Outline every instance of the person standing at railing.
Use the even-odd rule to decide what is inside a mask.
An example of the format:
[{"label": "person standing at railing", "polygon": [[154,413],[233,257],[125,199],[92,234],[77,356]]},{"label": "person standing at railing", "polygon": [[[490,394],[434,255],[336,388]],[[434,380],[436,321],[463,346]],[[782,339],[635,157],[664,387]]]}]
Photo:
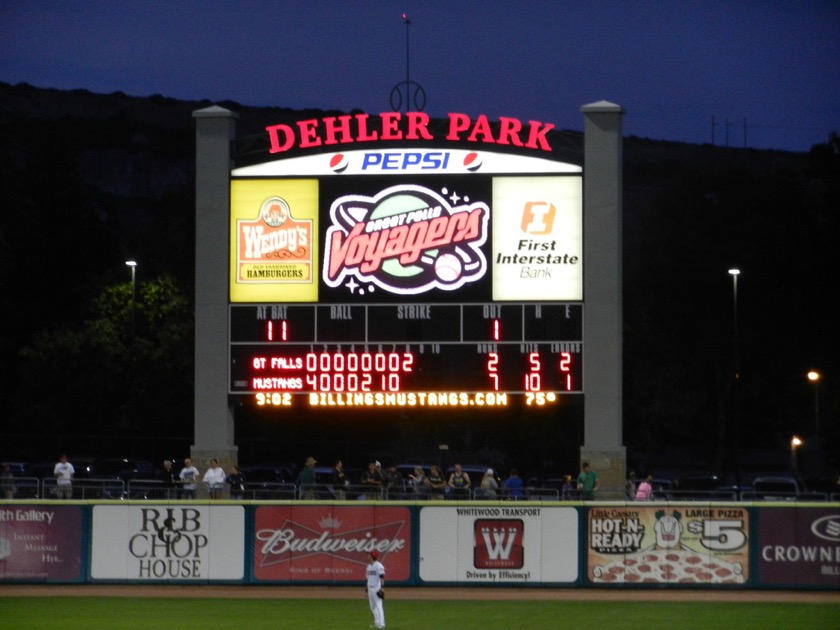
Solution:
[{"label": "person standing at railing", "polygon": [[306,459],[304,467],[301,470],[296,480],[301,499],[308,500],[313,500],[315,497],[315,485],[316,481],[314,469],[317,462],[314,457],[310,456]]},{"label": "person standing at railing", "polygon": [[581,471],[577,480],[577,488],[581,494],[581,498],[585,500],[594,500],[599,485],[597,473],[591,469],[589,463],[584,461],[581,466]]},{"label": "person standing at railing", "polygon": [[360,484],[366,487],[365,493],[362,500],[374,500],[380,498],[384,481],[381,468],[381,464],[377,461],[371,461],[368,466],[368,470],[363,472],[360,478]]},{"label": "person standing at railing", "polygon": [[158,476],[161,482],[163,498],[167,500],[176,499],[177,497],[177,488],[178,478],[170,460],[163,460],[163,467]]},{"label": "person standing at railing", "polygon": [[13,472],[9,463],[4,463],[2,469],[2,473],[0,473],[0,483],[2,486],[3,497],[6,499],[14,499],[16,493],[16,489]]},{"label": "person standing at railing", "polygon": [[346,500],[346,489],[349,484],[349,481],[346,476],[343,466],[343,461],[340,459],[336,459],[332,472],[332,484],[336,499],[341,500]]},{"label": "person standing at railing", "polygon": [[182,484],[182,499],[194,499],[196,491],[196,482],[198,479],[200,474],[198,469],[192,464],[191,458],[185,458],[183,467],[179,474],[179,478]]},{"label": "person standing at railing", "polygon": [[514,500],[520,500],[524,498],[524,484],[516,468],[511,468],[508,478],[504,480],[502,484],[503,490],[509,499]]},{"label": "person standing at railing", "polygon": [[635,494],[635,500],[639,501],[640,500],[644,501],[651,500],[653,490],[652,485],[653,477],[649,474],[646,479],[641,482],[638,487]]},{"label": "person standing at railing", "polygon": [[213,458],[208,469],[203,476],[203,481],[207,486],[210,498],[214,500],[222,499],[226,474],[216,458]]},{"label": "person standing at railing", "polygon": [[75,470],[72,464],[68,460],[66,454],[62,454],[55,466],[53,473],[56,480],[57,489],[59,498],[64,499],[72,499],[73,493],[72,484],[72,480]]},{"label": "person standing at railing", "polygon": [[497,499],[498,483],[496,479],[494,470],[491,468],[486,470],[485,474],[484,474],[480,483],[480,488],[483,492],[484,498],[491,499]]},{"label": "person standing at railing", "polygon": [[464,499],[469,498],[469,494],[471,485],[469,474],[463,471],[461,464],[455,464],[452,474],[450,476],[447,484],[450,489],[453,498],[460,499]]},{"label": "person standing at railing", "polygon": [[431,498],[434,500],[439,500],[444,499],[445,492],[447,487],[447,481],[440,466],[432,464],[428,478],[431,491]]},{"label": "person standing at railing", "polygon": [[231,499],[240,500],[244,499],[245,486],[245,478],[242,474],[238,465],[233,465],[230,473],[224,481],[229,485]]}]

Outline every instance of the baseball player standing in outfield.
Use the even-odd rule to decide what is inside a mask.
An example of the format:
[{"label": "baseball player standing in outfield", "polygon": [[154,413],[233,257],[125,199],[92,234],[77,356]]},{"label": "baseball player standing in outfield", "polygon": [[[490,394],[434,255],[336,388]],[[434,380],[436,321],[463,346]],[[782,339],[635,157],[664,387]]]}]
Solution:
[{"label": "baseball player standing in outfield", "polygon": [[385,628],[384,603],[385,567],[378,561],[379,555],[374,549],[369,556],[369,563],[366,570],[366,590],[368,595],[369,605],[374,617],[374,624],[371,628]]}]

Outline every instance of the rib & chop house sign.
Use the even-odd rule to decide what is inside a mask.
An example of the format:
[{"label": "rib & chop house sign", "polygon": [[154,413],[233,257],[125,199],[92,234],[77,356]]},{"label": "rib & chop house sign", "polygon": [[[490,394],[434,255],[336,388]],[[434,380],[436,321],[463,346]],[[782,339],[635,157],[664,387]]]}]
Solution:
[{"label": "rib & chop house sign", "polygon": [[534,121],[523,122],[516,118],[500,117],[498,124],[491,124],[486,116],[481,115],[474,120],[462,113],[448,113],[446,124],[437,129],[437,124],[431,126],[429,116],[421,112],[388,112],[373,116],[361,114],[334,116],[299,121],[293,124],[279,124],[266,127],[270,142],[269,154],[281,153],[294,149],[307,149],[325,146],[344,145],[365,142],[396,141],[440,141],[494,144],[549,152],[553,151],[546,135],[554,128],[553,124]]}]

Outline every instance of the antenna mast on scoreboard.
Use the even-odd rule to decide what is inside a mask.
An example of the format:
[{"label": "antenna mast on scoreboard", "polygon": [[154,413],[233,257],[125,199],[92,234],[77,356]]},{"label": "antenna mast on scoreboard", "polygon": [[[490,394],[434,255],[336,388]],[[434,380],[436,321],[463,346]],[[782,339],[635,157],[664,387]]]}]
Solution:
[{"label": "antenna mast on scoreboard", "polygon": [[406,30],[406,74],[405,81],[397,84],[392,88],[390,96],[390,103],[393,111],[397,112],[401,110],[404,100],[406,113],[413,105],[414,111],[423,111],[426,104],[426,96],[425,91],[422,86],[410,79],[410,28],[411,22],[407,14],[403,12],[402,17]]}]

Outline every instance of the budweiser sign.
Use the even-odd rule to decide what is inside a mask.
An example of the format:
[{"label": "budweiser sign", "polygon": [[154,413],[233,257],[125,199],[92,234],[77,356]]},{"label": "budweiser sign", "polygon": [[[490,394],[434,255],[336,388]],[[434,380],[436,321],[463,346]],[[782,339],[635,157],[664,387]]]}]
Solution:
[{"label": "budweiser sign", "polygon": [[254,572],[256,579],[304,581],[320,580],[337,581],[362,581],[370,552],[376,550],[386,567],[390,580],[405,580],[409,578],[410,558],[410,514],[407,508],[327,507],[262,507],[257,509],[255,520]]}]

